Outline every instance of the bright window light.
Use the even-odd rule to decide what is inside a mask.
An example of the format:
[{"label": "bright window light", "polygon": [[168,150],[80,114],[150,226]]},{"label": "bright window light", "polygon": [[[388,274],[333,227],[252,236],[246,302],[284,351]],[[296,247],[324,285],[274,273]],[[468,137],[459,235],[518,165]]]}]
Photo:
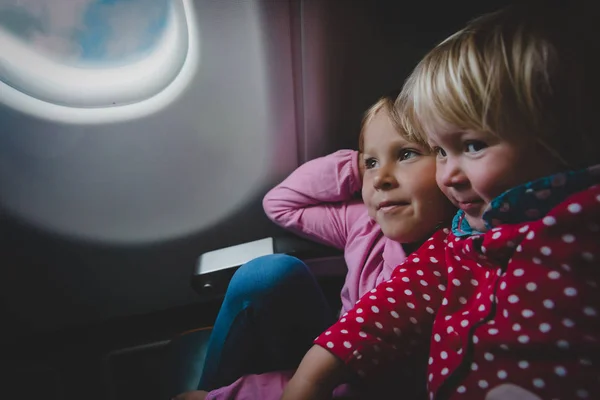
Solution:
[{"label": "bright window light", "polygon": [[39,117],[69,123],[99,123],[130,119],[153,113],[168,104],[181,93],[195,71],[199,55],[198,36],[191,0],[0,0],[0,102],[19,111]]}]

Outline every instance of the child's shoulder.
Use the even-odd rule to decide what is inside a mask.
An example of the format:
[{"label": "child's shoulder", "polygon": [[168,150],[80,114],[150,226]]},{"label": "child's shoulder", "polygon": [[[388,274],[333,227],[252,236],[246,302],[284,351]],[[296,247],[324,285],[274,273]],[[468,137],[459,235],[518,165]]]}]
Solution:
[{"label": "child's shoulder", "polygon": [[600,185],[595,185],[571,194],[542,217],[533,221],[501,226],[486,233],[483,238],[481,247],[493,252],[497,259],[515,257],[519,259],[526,259],[536,264],[548,262],[574,264],[581,262],[588,263],[600,259],[597,243],[600,239]]},{"label": "child's shoulder", "polygon": [[443,248],[453,236],[450,227],[443,227],[434,232],[430,238],[425,241],[417,251],[433,250],[439,248]]},{"label": "child's shoulder", "polygon": [[593,220],[597,220],[600,215],[600,184],[595,184],[583,190],[573,193],[562,202],[557,205],[542,219],[546,226],[550,223],[551,226],[557,223],[567,223],[571,224],[574,220],[588,219],[587,223]]},{"label": "child's shoulder", "polygon": [[447,226],[438,230],[416,250],[407,256],[406,263],[422,263],[423,261],[436,263],[439,261],[444,259],[444,253],[446,245],[449,243],[449,239],[451,235],[451,231]]}]

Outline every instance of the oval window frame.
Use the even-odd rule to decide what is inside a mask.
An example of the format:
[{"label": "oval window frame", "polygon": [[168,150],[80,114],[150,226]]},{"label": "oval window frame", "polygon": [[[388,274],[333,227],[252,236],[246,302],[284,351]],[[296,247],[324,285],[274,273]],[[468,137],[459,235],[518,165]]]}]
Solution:
[{"label": "oval window frame", "polygon": [[162,36],[155,47],[143,58],[126,65],[108,65],[102,68],[66,65],[39,54],[13,35],[0,28],[0,48],[4,49],[0,56],[0,103],[31,116],[64,123],[86,124],[124,121],[148,115],[162,109],[180,95],[196,73],[200,58],[199,30],[192,0],[170,0],[169,14]]}]

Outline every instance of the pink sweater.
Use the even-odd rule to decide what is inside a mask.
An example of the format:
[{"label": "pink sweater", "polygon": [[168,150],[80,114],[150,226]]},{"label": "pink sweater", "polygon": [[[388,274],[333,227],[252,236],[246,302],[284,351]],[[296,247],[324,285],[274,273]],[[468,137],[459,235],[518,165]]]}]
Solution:
[{"label": "pink sweater", "polygon": [[[332,154],[305,163],[265,196],[263,204],[267,216],[279,225],[307,238],[344,250],[344,255],[348,271],[341,295],[343,311],[351,310],[357,300],[381,282],[390,279],[394,268],[407,257],[401,245],[384,237],[378,225],[368,216],[366,206],[354,195],[362,189],[358,166],[358,152],[350,150],[341,150]],[[207,400],[252,400],[259,399],[264,400],[279,399],[293,371],[244,376],[229,386],[213,391],[207,396]]]}]

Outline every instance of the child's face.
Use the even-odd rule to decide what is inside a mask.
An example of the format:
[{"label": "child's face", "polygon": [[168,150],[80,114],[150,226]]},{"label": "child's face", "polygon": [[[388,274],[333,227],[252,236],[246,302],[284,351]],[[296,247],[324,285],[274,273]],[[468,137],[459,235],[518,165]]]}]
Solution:
[{"label": "child's face", "polygon": [[396,132],[389,118],[386,110],[380,110],[366,126],[364,132],[364,154],[365,172],[363,178],[362,195],[370,216],[380,225],[385,236],[400,243],[413,243],[425,240],[440,223],[448,221],[456,211],[437,186],[435,178],[435,157],[423,146],[407,141]]},{"label": "child's face", "polygon": [[437,168],[436,179],[440,188],[455,206],[463,210],[470,225],[480,231],[486,231],[482,216],[490,202],[508,189],[550,174],[557,171],[556,162],[536,145],[532,143],[525,143],[521,140],[505,140],[489,133],[483,133],[446,126],[435,130],[428,135],[430,144],[437,154]]}]

